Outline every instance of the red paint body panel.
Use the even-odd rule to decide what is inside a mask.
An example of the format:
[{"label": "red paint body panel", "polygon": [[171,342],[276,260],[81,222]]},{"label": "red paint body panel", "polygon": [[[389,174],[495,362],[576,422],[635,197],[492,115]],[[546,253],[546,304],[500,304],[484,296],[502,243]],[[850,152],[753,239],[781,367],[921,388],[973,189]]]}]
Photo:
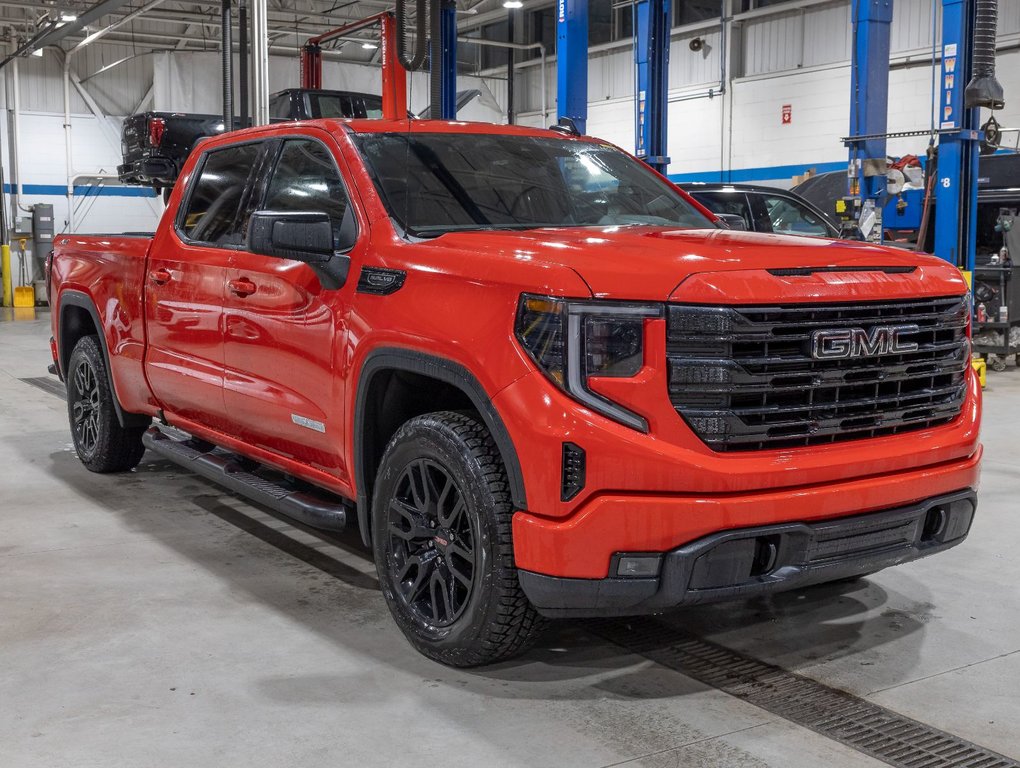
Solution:
[{"label": "red paint body panel", "polygon": [[[521,466],[528,507],[513,518],[517,565],[546,575],[604,578],[614,551],[666,551],[714,531],[743,526],[835,517],[906,504],[936,494],[975,486],[978,480],[980,389],[971,371],[963,413],[949,425],[894,436],[783,450],[717,453],[696,437],[677,414],[667,395],[666,320],[646,320],[644,368],[634,378],[591,380],[592,388],[648,420],[648,435],[625,427],[580,405],[541,374],[513,336],[516,308],[521,292],[568,297],[727,305],[840,303],[960,295],[968,289],[956,269],[933,257],[870,245],[717,230],[676,230],[643,226],[548,229],[519,232],[462,232],[414,243],[397,234],[350,134],[373,131],[482,133],[552,136],[539,129],[462,123],[327,120],[242,130],[204,141],[202,149],[265,137],[311,134],[329,145],[347,182],[360,230],[347,283],[337,291],[324,290],[307,265],[245,253],[185,245],[174,230],[173,220],[201,152],[189,158],[154,240],[73,236],[57,238],[52,289],[58,311],[61,293],[71,288],[93,297],[109,344],[116,391],[126,411],[153,414],[161,407],[170,423],[353,499],[357,492],[353,457],[361,439],[355,432],[358,376],[369,353],[382,348],[415,350],[456,362],[474,375],[506,427]],[[561,446],[567,439],[585,447],[587,462],[586,488],[570,502],[560,501]],[[404,270],[408,277],[399,292],[385,297],[355,291],[362,266]],[[768,271],[804,267],[915,267],[910,272],[850,271],[781,276]],[[233,280],[255,287],[242,297],[229,289]],[[322,425],[322,431],[295,423],[294,415]],[[161,285],[150,278],[159,269],[171,274]]]},{"label": "red paint body panel", "polygon": [[79,292],[93,299],[111,355],[111,374],[116,393],[125,410],[142,413],[155,413],[156,401],[145,379],[143,365],[146,343],[142,296],[144,286],[147,252],[152,240],[142,237],[98,236],[58,236],[54,243],[59,258],[53,258],[51,279],[54,288],[52,317],[54,339],[61,337],[58,322],[61,311],[61,296],[66,291]]},{"label": "red paint body panel", "polygon": [[524,569],[574,578],[606,578],[614,552],[664,552],[717,531],[792,521],[812,521],[883,509],[978,485],[981,450],[964,460],[843,482],[768,492],[720,496],[674,495],[669,496],[605,494],[591,500],[579,513],[562,522],[549,520],[519,511],[512,522],[517,566]]}]

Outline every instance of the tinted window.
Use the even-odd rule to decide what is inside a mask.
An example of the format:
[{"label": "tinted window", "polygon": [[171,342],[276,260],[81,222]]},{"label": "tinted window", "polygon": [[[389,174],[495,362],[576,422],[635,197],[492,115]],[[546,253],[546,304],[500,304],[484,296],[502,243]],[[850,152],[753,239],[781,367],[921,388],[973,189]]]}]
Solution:
[{"label": "tinted window", "polygon": [[311,94],[309,98],[311,103],[311,115],[315,118],[369,118],[376,119],[382,117],[382,104],[381,97],[370,96],[355,94]]},{"label": "tinted window", "polygon": [[420,236],[437,236],[452,230],[637,225],[711,228],[715,226],[669,185],[636,160],[616,150],[585,141],[516,135],[404,133],[396,134],[363,134],[356,139],[390,214],[409,231]]},{"label": "tinted window", "polygon": [[794,199],[783,196],[773,196],[764,194],[760,196],[766,210],[769,223],[773,232],[779,234],[802,235],[820,237],[832,236],[830,231],[820,216],[814,213],[804,205]]},{"label": "tinted window", "polygon": [[[271,180],[263,206],[266,210],[280,212],[326,212],[330,217],[333,225],[335,242],[339,242],[340,230],[349,206],[348,198],[335,162],[325,146],[315,140],[293,139],[285,142]],[[353,225],[353,217],[348,217],[348,226]]]},{"label": "tinted window", "polygon": [[285,120],[293,119],[291,108],[291,98],[289,93],[272,98],[269,107],[270,119]]},{"label": "tinted window", "polygon": [[244,244],[248,215],[247,196],[249,178],[254,176],[262,145],[252,143],[224,148],[206,153],[181,222],[182,233],[189,239],[219,246],[235,246]]},{"label": "tinted window", "polygon": [[754,223],[746,196],[741,192],[710,192],[691,190],[690,194],[699,202],[715,214],[731,214],[741,216],[744,220],[747,231],[755,231]]}]

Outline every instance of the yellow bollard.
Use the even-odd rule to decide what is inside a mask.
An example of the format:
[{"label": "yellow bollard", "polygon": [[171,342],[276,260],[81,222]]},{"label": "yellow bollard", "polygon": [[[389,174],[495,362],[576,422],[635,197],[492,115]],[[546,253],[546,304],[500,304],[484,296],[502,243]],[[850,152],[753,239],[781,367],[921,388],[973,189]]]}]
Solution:
[{"label": "yellow bollard", "polygon": [[2,306],[7,307],[12,306],[13,290],[12,286],[13,282],[11,270],[11,254],[9,245],[3,244],[0,248],[0,274],[2,274]]}]

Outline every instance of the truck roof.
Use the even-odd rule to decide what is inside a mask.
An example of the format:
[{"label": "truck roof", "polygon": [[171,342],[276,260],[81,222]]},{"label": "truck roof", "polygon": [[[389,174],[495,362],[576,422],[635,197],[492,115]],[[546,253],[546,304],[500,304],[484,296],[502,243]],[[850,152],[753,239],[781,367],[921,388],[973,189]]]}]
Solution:
[{"label": "truck roof", "polygon": [[563,138],[602,143],[593,137],[571,135],[563,132],[526,126],[510,125],[502,125],[480,122],[401,119],[348,119],[324,118],[297,122],[278,123],[231,132],[232,137],[242,134],[256,134],[268,131],[273,132],[280,132],[296,126],[317,126],[329,131],[344,131],[361,134],[378,133],[436,133],[509,135]]}]

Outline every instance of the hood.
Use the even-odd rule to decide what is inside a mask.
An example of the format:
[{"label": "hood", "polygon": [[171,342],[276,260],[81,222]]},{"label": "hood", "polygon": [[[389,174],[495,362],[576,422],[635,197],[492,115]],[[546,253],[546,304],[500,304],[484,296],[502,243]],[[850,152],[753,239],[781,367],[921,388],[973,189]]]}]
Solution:
[{"label": "hood", "polygon": [[936,258],[922,254],[858,242],[713,229],[677,230],[654,227],[586,227],[541,229],[522,232],[493,231],[450,233],[436,240],[446,246],[482,254],[567,266],[583,278],[596,298],[649,301],[771,301],[773,296],[799,300],[822,299],[835,292],[841,298],[891,298],[895,296],[944,295],[964,292],[967,288],[957,269]]}]

